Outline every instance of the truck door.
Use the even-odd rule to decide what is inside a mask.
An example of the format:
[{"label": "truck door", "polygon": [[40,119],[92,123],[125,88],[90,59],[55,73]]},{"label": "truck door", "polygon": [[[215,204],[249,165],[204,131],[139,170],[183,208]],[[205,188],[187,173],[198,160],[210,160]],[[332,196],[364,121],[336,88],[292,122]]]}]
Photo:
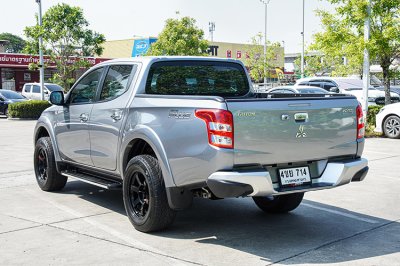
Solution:
[{"label": "truck door", "polygon": [[90,155],[90,142],[89,129],[90,117],[95,99],[97,90],[100,83],[104,68],[97,68],[87,74],[77,82],[72,89],[66,101],[66,104],[63,108],[57,115],[57,124],[55,128],[56,137],[61,157],[65,160],[87,165],[93,165]]},{"label": "truck door", "polygon": [[136,72],[137,65],[129,64],[110,65],[106,71],[107,73],[97,96],[98,100],[94,105],[91,113],[89,129],[91,142],[91,158],[94,166],[109,170],[115,170],[117,163],[118,145],[120,132],[126,113],[126,108],[133,90],[131,84]]},{"label": "truck door", "polygon": [[40,86],[38,85],[32,85],[31,96],[30,94],[30,99],[37,100],[41,100],[41,93]]}]

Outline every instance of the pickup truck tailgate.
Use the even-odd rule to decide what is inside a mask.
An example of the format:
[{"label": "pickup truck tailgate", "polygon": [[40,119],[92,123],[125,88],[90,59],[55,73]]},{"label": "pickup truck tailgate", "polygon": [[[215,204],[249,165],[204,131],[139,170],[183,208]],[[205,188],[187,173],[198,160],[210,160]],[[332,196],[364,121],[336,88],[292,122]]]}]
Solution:
[{"label": "pickup truck tailgate", "polygon": [[259,164],[265,165],[281,163],[300,162],[325,159],[338,156],[353,155],[357,154],[357,142],[356,138],[357,132],[356,109],[358,102],[354,97],[336,97],[297,99],[292,98],[274,99],[226,99],[228,109],[232,112],[234,119],[234,165]]}]

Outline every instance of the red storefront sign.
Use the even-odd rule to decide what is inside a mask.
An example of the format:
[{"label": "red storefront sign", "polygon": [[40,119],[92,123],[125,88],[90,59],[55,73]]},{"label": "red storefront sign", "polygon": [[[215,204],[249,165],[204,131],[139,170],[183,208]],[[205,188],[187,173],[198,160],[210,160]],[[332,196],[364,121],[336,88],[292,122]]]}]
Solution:
[{"label": "red storefront sign", "polygon": [[[16,54],[8,53],[0,53],[0,67],[21,67],[26,68],[28,67],[30,63],[34,63],[39,64],[39,56],[35,55]],[[102,62],[106,61],[111,59],[103,58],[85,57],[82,59],[74,57],[70,57],[70,58],[67,63],[73,63],[77,60],[83,60],[88,61],[91,65],[95,65]],[[44,56],[44,64],[48,66],[49,67],[55,67],[55,63],[51,61],[49,57],[48,56]]]}]

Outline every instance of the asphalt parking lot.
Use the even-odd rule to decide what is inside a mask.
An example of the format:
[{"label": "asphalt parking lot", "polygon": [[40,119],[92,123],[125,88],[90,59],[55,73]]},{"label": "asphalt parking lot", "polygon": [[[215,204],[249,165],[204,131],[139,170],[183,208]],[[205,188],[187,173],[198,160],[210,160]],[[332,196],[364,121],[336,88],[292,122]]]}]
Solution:
[{"label": "asphalt parking lot", "polygon": [[334,189],[308,193],[300,207],[289,215],[266,215],[257,208],[250,198],[214,201],[197,199],[190,210],[179,213],[173,226],[167,231],[151,234],[144,234],[134,230],[125,214],[121,193],[117,191],[106,191],[78,181],[70,180],[64,190],[58,193],[43,193],[36,184],[32,160],[33,149],[32,136],[35,121],[10,121],[0,117],[0,265],[24,264],[53,265],[67,264],[160,265],[320,265],[330,264],[341,265],[400,265],[400,140],[380,139],[367,139],[364,156],[369,159],[370,171],[365,181]]}]

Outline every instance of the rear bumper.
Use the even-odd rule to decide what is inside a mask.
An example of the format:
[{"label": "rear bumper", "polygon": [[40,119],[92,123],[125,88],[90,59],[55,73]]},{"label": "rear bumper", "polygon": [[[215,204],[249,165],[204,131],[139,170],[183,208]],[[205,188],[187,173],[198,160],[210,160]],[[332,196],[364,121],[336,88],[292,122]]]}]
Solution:
[{"label": "rear bumper", "polygon": [[268,171],[255,171],[251,172],[245,171],[230,171],[232,172],[224,171],[214,173],[208,177],[207,184],[211,191],[218,197],[222,198],[246,196],[262,196],[279,195],[300,192],[304,192],[331,188],[347,184],[353,181],[362,181],[368,173],[368,161],[363,158],[349,162],[341,162],[327,163],[325,170],[320,177],[312,179],[312,184],[304,186],[289,188],[280,188],[279,183],[273,183],[270,175]]}]

